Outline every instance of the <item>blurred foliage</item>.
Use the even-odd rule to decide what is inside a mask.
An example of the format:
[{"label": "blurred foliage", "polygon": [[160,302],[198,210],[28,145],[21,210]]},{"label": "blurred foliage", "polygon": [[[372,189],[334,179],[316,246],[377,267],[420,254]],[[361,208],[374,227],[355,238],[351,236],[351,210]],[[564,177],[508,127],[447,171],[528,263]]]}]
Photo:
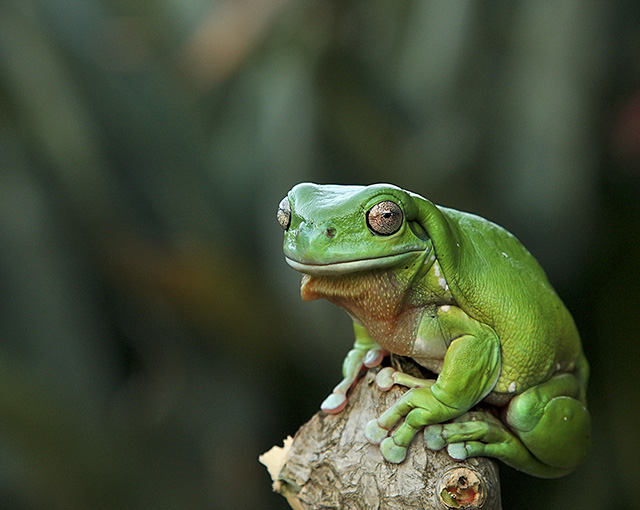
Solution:
[{"label": "blurred foliage", "polygon": [[449,206],[482,214],[514,231],[541,261],[577,319],[592,368],[590,395],[595,437],[591,459],[565,480],[538,480],[502,469],[504,508],[633,508],[634,475],[640,473],[638,363],[640,252],[640,13],[632,2],[509,2],[208,0],[3,0],[0,4],[0,503],[2,509],[197,508],[286,508],[285,500],[270,493],[270,481],[256,457],[306,421],[339,377],[341,359],[351,343],[348,317],[326,303],[300,304],[297,275],[283,264],[275,208],[288,189],[299,181],[368,183],[387,180]]}]

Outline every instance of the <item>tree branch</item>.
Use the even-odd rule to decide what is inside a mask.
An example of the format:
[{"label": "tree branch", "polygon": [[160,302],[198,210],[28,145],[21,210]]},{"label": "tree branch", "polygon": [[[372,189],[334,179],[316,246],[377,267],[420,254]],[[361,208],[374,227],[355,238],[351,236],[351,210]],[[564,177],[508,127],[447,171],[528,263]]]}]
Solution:
[{"label": "tree branch", "polygon": [[[464,508],[490,510],[501,510],[498,470],[495,462],[486,458],[473,458],[463,462],[454,461],[444,451],[434,452],[425,447],[423,435],[419,434],[409,448],[407,458],[402,464],[392,464],[384,460],[377,446],[369,444],[364,436],[364,430],[367,423],[393,404],[407,389],[395,386],[385,393],[375,385],[375,375],[379,369],[371,369],[351,390],[349,403],[344,411],[336,415],[319,412],[297,432],[293,440],[285,443],[285,448],[275,447],[259,460],[268,467],[274,481],[274,490],[286,497],[293,510],[322,509],[439,509]],[[408,358],[396,357],[394,364],[400,364],[403,372],[417,371],[417,365]]]}]

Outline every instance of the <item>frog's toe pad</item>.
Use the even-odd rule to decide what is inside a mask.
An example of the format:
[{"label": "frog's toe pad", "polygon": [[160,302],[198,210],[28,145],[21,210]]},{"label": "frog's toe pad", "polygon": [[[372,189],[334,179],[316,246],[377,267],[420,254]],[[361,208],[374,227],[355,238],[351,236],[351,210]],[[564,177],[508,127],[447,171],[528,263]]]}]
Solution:
[{"label": "frog's toe pad", "polygon": [[321,409],[326,412],[330,414],[336,414],[340,412],[345,408],[347,401],[346,395],[342,393],[333,393],[325,399],[321,405]]},{"label": "frog's toe pad", "polygon": [[393,374],[397,371],[390,367],[386,367],[379,372],[376,377],[376,381],[377,385],[381,390],[386,391],[390,389],[394,384]]},{"label": "frog's toe pad", "polygon": [[365,436],[370,443],[375,444],[380,444],[387,435],[389,431],[381,427],[380,427],[376,419],[370,421],[367,425],[365,429]]},{"label": "frog's toe pad", "polygon": [[384,358],[387,351],[380,349],[373,349],[368,351],[364,359],[363,364],[368,368],[372,368],[377,366],[381,363]]},{"label": "frog's toe pad", "polygon": [[448,445],[447,450],[449,456],[455,460],[461,461],[466,460],[468,456],[468,452],[463,441],[460,443],[453,443]]},{"label": "frog's toe pad", "polygon": [[442,435],[443,431],[443,426],[439,424],[437,424],[426,427],[424,431],[425,442],[427,447],[432,450],[437,451],[442,449],[446,444],[446,442]]},{"label": "frog's toe pad", "polygon": [[386,460],[392,463],[401,463],[405,459],[407,451],[407,447],[396,445],[392,437],[387,437],[380,445],[380,449],[383,456]]}]

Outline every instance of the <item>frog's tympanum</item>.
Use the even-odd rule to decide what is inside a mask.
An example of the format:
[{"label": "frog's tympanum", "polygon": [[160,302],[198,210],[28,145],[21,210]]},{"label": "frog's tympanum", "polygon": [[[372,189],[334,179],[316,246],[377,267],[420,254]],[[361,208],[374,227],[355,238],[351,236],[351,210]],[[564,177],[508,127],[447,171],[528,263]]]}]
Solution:
[{"label": "frog's tympanum", "polygon": [[363,369],[379,365],[388,352],[409,357],[436,375],[436,379],[419,379],[385,367],[378,373],[377,382],[382,391],[396,384],[411,388],[395,404],[367,425],[364,434],[371,443],[378,444],[386,461],[400,464],[405,458],[408,444],[423,427],[427,447],[436,450],[446,447],[450,457],[460,460],[476,456],[494,457],[519,470],[542,478],[566,475],[586,458],[590,441],[590,415],[585,406],[588,368],[574,320],[548,281],[543,269],[521,243],[503,228],[481,217],[436,205],[425,198],[391,185],[347,186],[304,183],[295,186],[279,204],[278,221],[284,229],[284,254],[289,265],[304,274],[301,290],[303,300],[324,298],[346,310],[352,318],[356,341],[343,363],[343,379],[321,406],[324,411],[338,414],[346,404],[348,391]]}]

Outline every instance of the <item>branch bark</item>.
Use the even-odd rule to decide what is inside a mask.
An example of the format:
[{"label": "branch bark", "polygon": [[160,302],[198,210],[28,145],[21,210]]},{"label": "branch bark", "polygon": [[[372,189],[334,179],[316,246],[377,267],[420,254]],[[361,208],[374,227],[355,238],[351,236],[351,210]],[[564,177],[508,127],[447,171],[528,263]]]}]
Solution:
[{"label": "branch bark", "polygon": [[[425,447],[423,435],[419,434],[410,446],[406,460],[400,464],[392,464],[384,460],[377,446],[369,444],[364,436],[365,425],[394,403],[407,390],[396,386],[384,393],[375,384],[376,369],[371,369],[351,391],[348,405],[342,413],[335,415],[319,412],[295,434],[295,438],[287,443],[284,449],[276,447],[259,459],[269,468],[274,483],[274,490],[284,496],[294,510],[326,509],[430,509],[447,510],[453,508],[501,510],[499,478],[496,462],[486,458],[473,458],[463,462],[454,461],[444,451],[434,452]],[[397,357],[394,361],[405,372],[416,372],[417,366],[408,358]]]}]

